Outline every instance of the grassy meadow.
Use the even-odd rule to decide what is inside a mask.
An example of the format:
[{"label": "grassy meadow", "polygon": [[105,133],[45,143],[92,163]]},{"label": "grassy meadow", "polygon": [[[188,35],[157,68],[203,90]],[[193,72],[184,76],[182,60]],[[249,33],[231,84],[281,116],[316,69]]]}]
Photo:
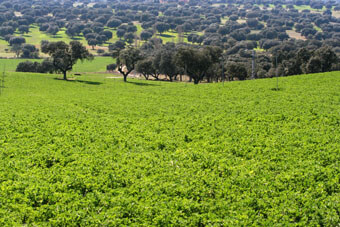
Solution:
[{"label": "grassy meadow", "polygon": [[[88,72],[105,72],[106,70],[106,66],[115,62],[115,61],[116,60],[111,57],[95,57],[94,60],[90,61],[82,61],[84,62],[79,61],[73,66],[73,70],[71,72],[75,73],[79,73],[79,72],[83,73]],[[40,62],[44,60],[42,59],[0,59],[0,72],[7,71],[15,72],[17,66],[20,62],[29,61],[35,61]]]},{"label": "grassy meadow", "polygon": [[90,61],[82,61],[84,62],[78,61],[76,65],[74,65],[73,70],[70,72],[106,72],[106,66],[110,64],[115,63],[116,59],[114,59],[111,57],[95,57],[94,60]]},{"label": "grassy meadow", "polygon": [[[21,34],[17,31],[14,35],[23,37],[26,39],[26,43],[34,45],[38,48],[40,49],[40,44],[42,40],[48,40],[52,42],[63,41],[67,43],[71,42],[72,40],[76,40],[81,42],[82,44],[87,45],[87,42],[84,37],[80,36],[73,39],[66,35],[65,30],[65,28],[61,29],[55,36],[47,34],[47,33],[39,31],[39,27],[36,25],[32,25],[34,26],[30,26],[30,28],[29,33],[25,34]],[[1,39],[0,40],[0,57],[6,57],[11,58],[16,57],[14,53],[9,51],[11,48],[5,40]]]},{"label": "grassy meadow", "polygon": [[74,81],[55,80],[55,75],[20,73],[7,73],[0,98],[0,226],[116,226],[120,225],[157,226],[248,226],[252,225],[267,226],[275,225],[288,226],[335,226],[339,223],[340,195],[339,169],[340,151],[340,72],[279,78],[279,90],[275,90],[276,79],[196,85],[185,83],[173,83],[128,79],[128,83],[102,75],[85,75]]},{"label": "grassy meadow", "polygon": [[20,59],[0,59],[0,72],[7,71],[5,72],[9,71],[14,72],[16,70],[17,66],[20,62],[30,61],[35,62],[40,62],[43,60],[41,59],[22,59],[18,58]]}]

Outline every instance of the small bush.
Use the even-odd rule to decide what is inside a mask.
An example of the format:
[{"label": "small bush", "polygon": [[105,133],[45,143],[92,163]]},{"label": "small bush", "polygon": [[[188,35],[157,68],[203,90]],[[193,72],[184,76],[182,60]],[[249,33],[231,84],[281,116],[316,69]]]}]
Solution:
[{"label": "small bush", "polygon": [[101,49],[98,49],[97,52],[98,54],[102,54],[105,53],[105,50]]},{"label": "small bush", "polygon": [[28,72],[47,73],[52,73],[57,71],[53,65],[54,64],[50,61],[46,59],[41,63],[37,62],[33,62],[29,61],[22,62],[17,65],[16,72]]},{"label": "small bush", "polygon": [[106,69],[107,67],[107,71],[114,71],[116,69],[117,65],[115,64],[111,64],[107,65]]}]

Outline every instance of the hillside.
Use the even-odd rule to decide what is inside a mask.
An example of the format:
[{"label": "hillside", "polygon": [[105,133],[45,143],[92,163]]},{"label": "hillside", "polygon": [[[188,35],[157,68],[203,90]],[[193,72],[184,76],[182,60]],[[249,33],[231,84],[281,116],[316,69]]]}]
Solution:
[{"label": "hillside", "polygon": [[[94,56],[113,56],[118,64],[108,67],[120,71],[125,67],[132,71],[143,74],[145,78],[157,78],[161,75],[170,81],[176,80],[179,75],[186,75],[195,83],[227,80],[242,80],[254,78],[270,78],[274,76],[286,76],[334,71],[340,70],[339,58],[340,54],[340,3],[333,1],[312,1],[302,0],[286,1],[282,0],[218,1],[195,0],[187,1],[115,1],[56,1],[38,0],[33,2],[26,0],[15,0],[0,2],[0,37],[0,58],[47,59],[43,64],[22,63],[17,71],[24,72],[63,72],[67,78],[65,69],[52,64],[52,53],[46,49],[48,43],[58,43],[59,47],[72,43],[85,48]],[[86,69],[77,69],[73,72],[103,72],[109,62],[105,65],[88,67],[83,65]],[[62,62],[66,59],[64,54],[58,61]],[[133,48],[139,51],[129,53]],[[130,67],[125,62],[131,62]],[[14,65],[15,59],[10,64]]]},{"label": "hillside", "polygon": [[106,75],[85,75],[74,81],[59,81],[52,75],[13,73],[7,75],[0,99],[0,226],[34,225],[43,226],[146,225],[174,225],[178,226],[217,225],[233,226],[268,225],[333,226],[339,225],[340,193],[339,179],[340,141],[339,125],[340,121],[340,72],[279,78],[279,91],[274,90],[276,79],[267,79],[238,82],[202,84],[175,83],[137,80],[131,79],[126,83],[119,79],[106,78]]},{"label": "hillside", "polygon": [[[267,50],[281,45],[283,41],[292,40],[297,43],[301,40],[313,41],[311,45],[321,46],[319,42],[332,46],[336,52],[340,54],[340,48],[338,44],[340,23],[339,19],[340,9],[339,3],[334,1],[284,1],[280,0],[242,1],[164,1],[159,3],[152,1],[121,1],[91,2],[80,0],[75,3],[71,1],[65,2],[40,0],[33,2],[26,0],[15,0],[11,2],[5,1],[0,3],[0,9],[3,14],[0,18],[0,57],[14,57],[20,54],[17,46],[13,50],[13,44],[19,44],[31,48],[33,44],[36,49],[34,51],[39,52],[41,41],[45,40],[70,42],[77,39],[95,54],[98,48],[101,52],[105,52],[118,41],[123,42],[128,45],[143,46],[147,41],[183,43],[223,46],[232,56],[241,50]],[[10,39],[22,37],[22,41],[14,41]]]}]

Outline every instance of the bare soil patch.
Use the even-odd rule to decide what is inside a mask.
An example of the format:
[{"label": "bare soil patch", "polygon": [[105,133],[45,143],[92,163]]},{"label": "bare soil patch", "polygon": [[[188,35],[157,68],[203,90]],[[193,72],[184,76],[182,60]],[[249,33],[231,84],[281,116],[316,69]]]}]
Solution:
[{"label": "bare soil patch", "polygon": [[290,38],[293,38],[301,40],[306,40],[306,38],[299,33],[293,30],[287,30],[287,33]]},{"label": "bare soil patch", "polygon": [[337,18],[340,18],[340,11],[333,11],[332,13],[332,17],[333,16]]}]

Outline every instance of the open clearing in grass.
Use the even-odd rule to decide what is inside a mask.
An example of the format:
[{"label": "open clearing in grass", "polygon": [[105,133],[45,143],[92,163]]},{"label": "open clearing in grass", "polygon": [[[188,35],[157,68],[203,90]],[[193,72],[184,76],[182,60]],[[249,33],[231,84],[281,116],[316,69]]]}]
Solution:
[{"label": "open clearing in grass", "polygon": [[308,5],[304,5],[298,6],[299,5],[294,5],[294,8],[300,11],[305,10],[305,9],[309,10],[313,12],[319,12],[321,13],[326,10],[326,8],[324,5],[322,9],[318,9],[310,8],[312,7]]},{"label": "open clearing in grass", "polygon": [[36,62],[40,62],[43,60],[41,59],[0,59],[0,70],[1,74],[4,70],[8,71],[12,71],[12,72],[16,70],[17,65],[21,62],[29,61]]},{"label": "open clearing in grass", "polygon": [[336,226],[340,221],[338,213],[340,206],[339,162],[340,138],[339,130],[340,116],[340,72],[279,78],[280,90],[275,92],[276,79],[266,79],[251,81],[196,85],[191,84],[132,80],[125,84],[121,79],[105,79],[106,75],[85,75],[74,81],[56,81],[54,75],[8,73],[0,102],[0,226],[38,225],[68,226],[73,225],[85,226],[104,225],[110,226],[127,225],[191,226],[206,225],[239,226],[261,225]]},{"label": "open clearing in grass", "polygon": [[226,16],[221,19],[221,23],[222,25],[226,24],[229,19],[229,18],[230,17]]},{"label": "open clearing in grass", "polygon": [[[84,37],[80,36],[74,37],[73,39],[67,35],[66,36],[65,29],[66,28],[62,28],[55,36],[47,34],[47,33],[39,31],[39,27],[36,25],[30,27],[30,31],[26,36],[26,34],[22,36],[26,39],[26,43],[32,44],[37,46],[39,47],[42,40],[47,40],[52,42],[63,41],[67,43],[72,42],[70,41],[76,40],[80,42],[85,45],[87,45],[87,43]],[[16,34],[19,35],[21,34]]]},{"label": "open clearing in grass", "polygon": [[302,40],[306,40],[306,38],[299,33],[293,30],[287,30],[286,32],[290,38],[292,38]]},{"label": "open clearing in grass", "polygon": [[332,17],[333,16],[337,18],[340,18],[340,11],[334,11],[333,9],[332,13]]},{"label": "open clearing in grass", "polygon": [[76,65],[73,67],[73,71],[71,72],[106,72],[106,67],[107,65],[115,63],[116,60],[111,57],[95,57],[94,60],[90,61],[83,61],[85,62],[78,61]]},{"label": "open clearing in grass", "polygon": [[241,24],[242,24],[246,23],[246,19],[238,19],[237,22]]}]

